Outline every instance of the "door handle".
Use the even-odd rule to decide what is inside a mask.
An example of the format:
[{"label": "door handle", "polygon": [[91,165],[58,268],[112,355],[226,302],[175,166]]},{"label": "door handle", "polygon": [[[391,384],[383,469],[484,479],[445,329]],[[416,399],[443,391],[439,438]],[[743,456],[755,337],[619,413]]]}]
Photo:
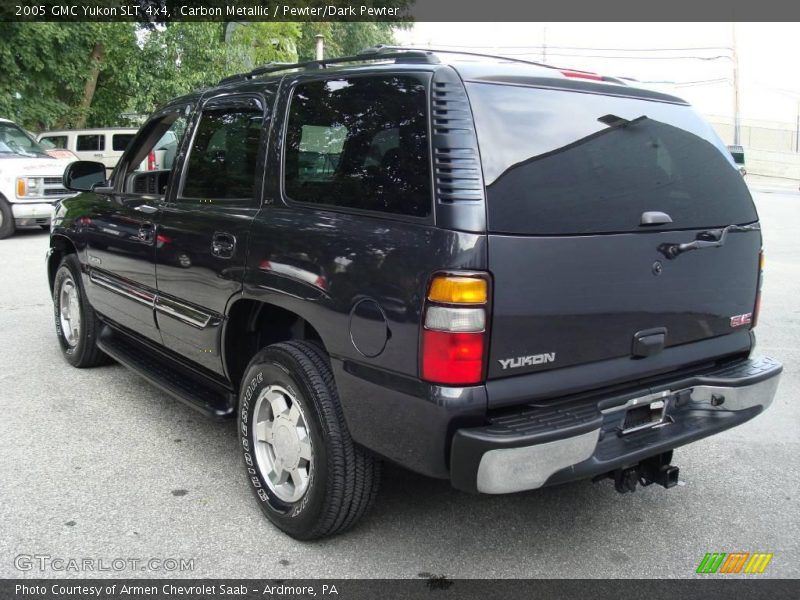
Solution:
[{"label": "door handle", "polygon": [[159,211],[159,208],[144,204],[135,207],[134,210],[141,212],[145,214],[153,214]]},{"label": "door handle", "polygon": [[236,246],[236,239],[234,235],[223,232],[215,232],[212,239],[212,255],[222,258],[231,258],[234,254]]},{"label": "door handle", "polygon": [[640,220],[640,226],[646,226],[668,224],[673,222],[670,216],[666,213],[659,211],[647,211],[642,213]]}]

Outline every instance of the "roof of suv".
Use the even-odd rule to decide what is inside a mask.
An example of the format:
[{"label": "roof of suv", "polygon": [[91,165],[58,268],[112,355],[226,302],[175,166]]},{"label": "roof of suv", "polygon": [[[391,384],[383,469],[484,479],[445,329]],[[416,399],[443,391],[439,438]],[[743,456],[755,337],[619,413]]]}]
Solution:
[{"label": "roof of suv", "polygon": [[379,46],[351,57],[344,57],[301,63],[276,63],[257,68],[250,72],[223,79],[218,85],[203,91],[205,95],[218,88],[228,90],[246,82],[259,81],[263,82],[278,81],[289,75],[321,73],[329,75],[338,74],[407,70],[420,70],[435,71],[442,68],[455,68],[462,80],[553,88],[626,97],[633,97],[679,104],[688,104],[683,99],[669,94],[635,86],[635,82],[571,69],[566,69],[515,58],[456,51]]}]

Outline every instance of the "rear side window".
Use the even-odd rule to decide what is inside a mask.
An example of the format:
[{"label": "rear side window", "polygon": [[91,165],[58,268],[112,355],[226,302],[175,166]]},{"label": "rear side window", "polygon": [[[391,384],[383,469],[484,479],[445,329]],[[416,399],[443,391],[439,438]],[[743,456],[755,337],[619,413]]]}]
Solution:
[{"label": "rear side window", "polygon": [[135,136],[135,134],[114,134],[112,137],[112,149],[115,151],[125,151]]},{"label": "rear side window", "polygon": [[431,203],[429,158],[426,109],[427,99],[425,82],[415,75],[388,75],[336,79],[301,84],[296,87],[291,103],[286,137],[284,171],[286,195],[292,200],[317,204],[422,217],[429,215]]},{"label": "rear side window", "polygon": [[239,199],[254,198],[255,172],[263,116],[261,111],[238,108],[234,109],[207,110],[203,113],[193,141],[186,169],[183,196],[189,198]]},{"label": "rear side window", "polygon": [[45,147],[52,148],[66,149],[68,140],[67,136],[46,136],[41,138],[41,142],[45,143]]},{"label": "rear side window", "polygon": [[105,139],[104,135],[77,135],[76,151],[103,151],[105,148]]},{"label": "rear side window", "polygon": [[539,234],[574,234],[640,231],[641,214],[648,211],[666,212],[673,221],[669,228],[707,228],[752,222],[757,218],[750,194],[729,153],[713,131],[689,106],[631,98],[506,85],[471,83],[466,84],[475,117],[486,187],[490,230],[497,232]]}]

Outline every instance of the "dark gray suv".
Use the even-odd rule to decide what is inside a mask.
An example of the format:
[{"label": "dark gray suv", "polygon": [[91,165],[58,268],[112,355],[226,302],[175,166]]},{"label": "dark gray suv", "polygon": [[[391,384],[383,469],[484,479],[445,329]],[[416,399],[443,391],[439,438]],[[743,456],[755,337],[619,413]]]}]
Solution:
[{"label": "dark gray suv", "polygon": [[[66,358],[77,367],[93,366],[111,356],[178,399],[212,416],[236,418],[246,477],[267,517],[292,536],[306,540],[336,533],[354,524],[374,501],[384,458],[470,492],[510,493],[582,478],[610,477],[619,491],[633,491],[638,484],[675,485],[672,449],[746,422],[768,407],[775,393],[782,365],[769,358],[752,356],[761,282],[762,240],[755,206],[730,154],[707,123],[681,99],[601,76],[494,57],[455,57],[439,52],[384,48],[353,57],[257,69],[165,105],[144,125],[107,182],[102,164],[79,162],[68,167],[64,182],[78,194],[57,206],[48,261],[58,339]],[[158,140],[171,130],[178,141],[175,163],[170,170],[138,170]]]}]

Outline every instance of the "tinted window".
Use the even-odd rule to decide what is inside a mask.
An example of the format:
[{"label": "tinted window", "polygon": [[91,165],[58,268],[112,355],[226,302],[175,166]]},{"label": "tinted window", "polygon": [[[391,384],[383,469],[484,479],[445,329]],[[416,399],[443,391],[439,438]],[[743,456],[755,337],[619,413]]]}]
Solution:
[{"label": "tinted window", "polygon": [[662,211],[671,216],[675,228],[713,227],[754,221],[756,216],[750,195],[729,154],[709,125],[687,106],[638,99],[504,85],[469,83],[467,87],[475,117],[487,191],[490,230],[501,232],[541,234],[588,233],[638,230],[643,211]]},{"label": "tinted window", "polygon": [[112,147],[114,151],[122,151],[126,150],[130,143],[134,138],[136,134],[114,134],[112,137]]},{"label": "tinted window", "polygon": [[79,151],[100,151],[104,150],[105,144],[104,135],[77,135],[76,150]]},{"label": "tinted window", "polygon": [[194,138],[187,165],[183,196],[191,198],[250,198],[254,197],[255,168],[258,152],[262,121],[262,115],[260,111],[239,108],[228,110],[211,110],[203,113]]},{"label": "tinted window", "polygon": [[68,140],[67,136],[46,136],[39,141],[48,148],[53,148],[66,149]]},{"label": "tinted window", "polygon": [[425,85],[418,77],[406,75],[398,76],[375,76],[306,83],[297,86],[291,104],[285,148],[285,191],[291,199],[305,202],[425,217],[430,211],[430,175],[427,130]]}]

